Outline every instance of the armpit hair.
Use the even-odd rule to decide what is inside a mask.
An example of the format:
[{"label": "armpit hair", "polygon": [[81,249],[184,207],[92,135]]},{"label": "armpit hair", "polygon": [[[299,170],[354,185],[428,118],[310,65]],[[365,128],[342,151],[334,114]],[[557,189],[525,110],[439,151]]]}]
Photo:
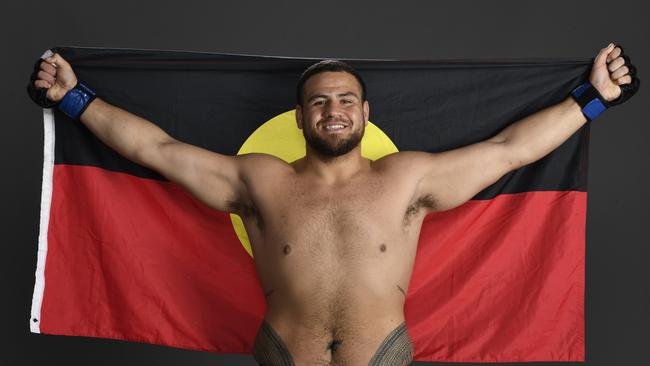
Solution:
[{"label": "armpit hair", "polygon": [[407,208],[404,217],[404,224],[406,225],[410,224],[410,221],[412,217],[419,213],[422,208],[426,208],[431,210],[435,210],[436,202],[432,194],[427,194],[419,197],[410,204]]},{"label": "armpit hair", "polygon": [[242,217],[242,219],[254,219],[260,229],[263,229],[263,223],[261,217],[257,208],[252,202],[244,202],[240,200],[228,200],[228,205],[229,211],[234,213]]}]

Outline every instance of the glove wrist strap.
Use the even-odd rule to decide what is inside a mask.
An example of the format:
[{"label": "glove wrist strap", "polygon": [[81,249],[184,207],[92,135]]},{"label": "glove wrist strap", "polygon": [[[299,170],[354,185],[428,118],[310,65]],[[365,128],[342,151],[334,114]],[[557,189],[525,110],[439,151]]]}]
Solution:
[{"label": "glove wrist strap", "polygon": [[582,112],[589,121],[591,121],[595,119],[607,109],[607,102],[602,97],[598,91],[594,88],[590,82],[587,82],[574,89],[571,93],[572,96],[581,108]]},{"label": "glove wrist strap", "polygon": [[86,86],[79,82],[75,87],[68,91],[63,98],[58,106],[59,109],[65,114],[74,120],[78,120],[80,116],[88,106],[96,97],[96,93]]}]

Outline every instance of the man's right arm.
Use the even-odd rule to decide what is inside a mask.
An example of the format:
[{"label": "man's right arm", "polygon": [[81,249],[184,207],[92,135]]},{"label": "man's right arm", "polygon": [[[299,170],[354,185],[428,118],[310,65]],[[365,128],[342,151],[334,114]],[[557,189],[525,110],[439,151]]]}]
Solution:
[{"label": "man's right arm", "polygon": [[[200,200],[215,209],[226,212],[234,212],[233,203],[249,202],[245,187],[241,178],[242,159],[215,153],[208,150],[181,142],[173,138],[156,125],[142,118],[99,99],[95,98],[80,116],[80,120],[102,141],[121,155],[134,162],[158,172],[170,180],[184,187]],[[68,90],[76,86],[77,80],[71,67],[60,55],[56,54],[41,64],[41,70],[34,84],[37,88],[48,88],[47,98],[55,102],[60,101]]]},{"label": "man's right arm", "polygon": [[200,200],[216,210],[227,212],[232,211],[232,203],[245,200],[245,193],[240,178],[239,165],[236,157],[218,154],[205,149],[181,142],[171,137],[156,125],[144,119],[96,98],[81,116],[80,120],[101,140],[127,159],[158,172],[170,180],[181,185]]}]

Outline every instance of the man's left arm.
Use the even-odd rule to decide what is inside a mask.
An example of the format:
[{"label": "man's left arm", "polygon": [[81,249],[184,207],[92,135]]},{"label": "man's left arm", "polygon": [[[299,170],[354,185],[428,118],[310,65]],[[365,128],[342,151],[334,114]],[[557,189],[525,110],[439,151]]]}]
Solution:
[{"label": "man's left arm", "polygon": [[[512,124],[490,139],[460,148],[431,155],[425,159],[427,170],[418,186],[418,197],[430,195],[436,204],[432,209],[436,211],[447,210],[462,204],[509,172],[541,159],[562,144],[591,118],[600,113],[610,103],[629,98],[638,88],[638,81],[635,77],[628,58],[623,56],[621,48],[612,44],[599,52],[594,61],[589,80],[593,88],[584,94],[598,95],[593,91],[600,93],[600,99],[583,107],[577,103],[580,98],[570,96],[561,102],[538,112]],[[629,89],[630,84],[634,84],[633,90]],[[580,101],[583,105],[588,103]]]}]

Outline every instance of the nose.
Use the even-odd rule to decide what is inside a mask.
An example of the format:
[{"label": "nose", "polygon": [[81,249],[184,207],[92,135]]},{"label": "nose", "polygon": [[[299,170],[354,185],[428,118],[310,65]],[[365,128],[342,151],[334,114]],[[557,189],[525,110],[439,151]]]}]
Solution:
[{"label": "nose", "polygon": [[341,108],[338,104],[338,103],[332,101],[328,101],[325,105],[325,108],[323,109],[323,113],[325,117],[331,118],[333,117],[337,117],[337,118],[342,116],[341,112]]}]

